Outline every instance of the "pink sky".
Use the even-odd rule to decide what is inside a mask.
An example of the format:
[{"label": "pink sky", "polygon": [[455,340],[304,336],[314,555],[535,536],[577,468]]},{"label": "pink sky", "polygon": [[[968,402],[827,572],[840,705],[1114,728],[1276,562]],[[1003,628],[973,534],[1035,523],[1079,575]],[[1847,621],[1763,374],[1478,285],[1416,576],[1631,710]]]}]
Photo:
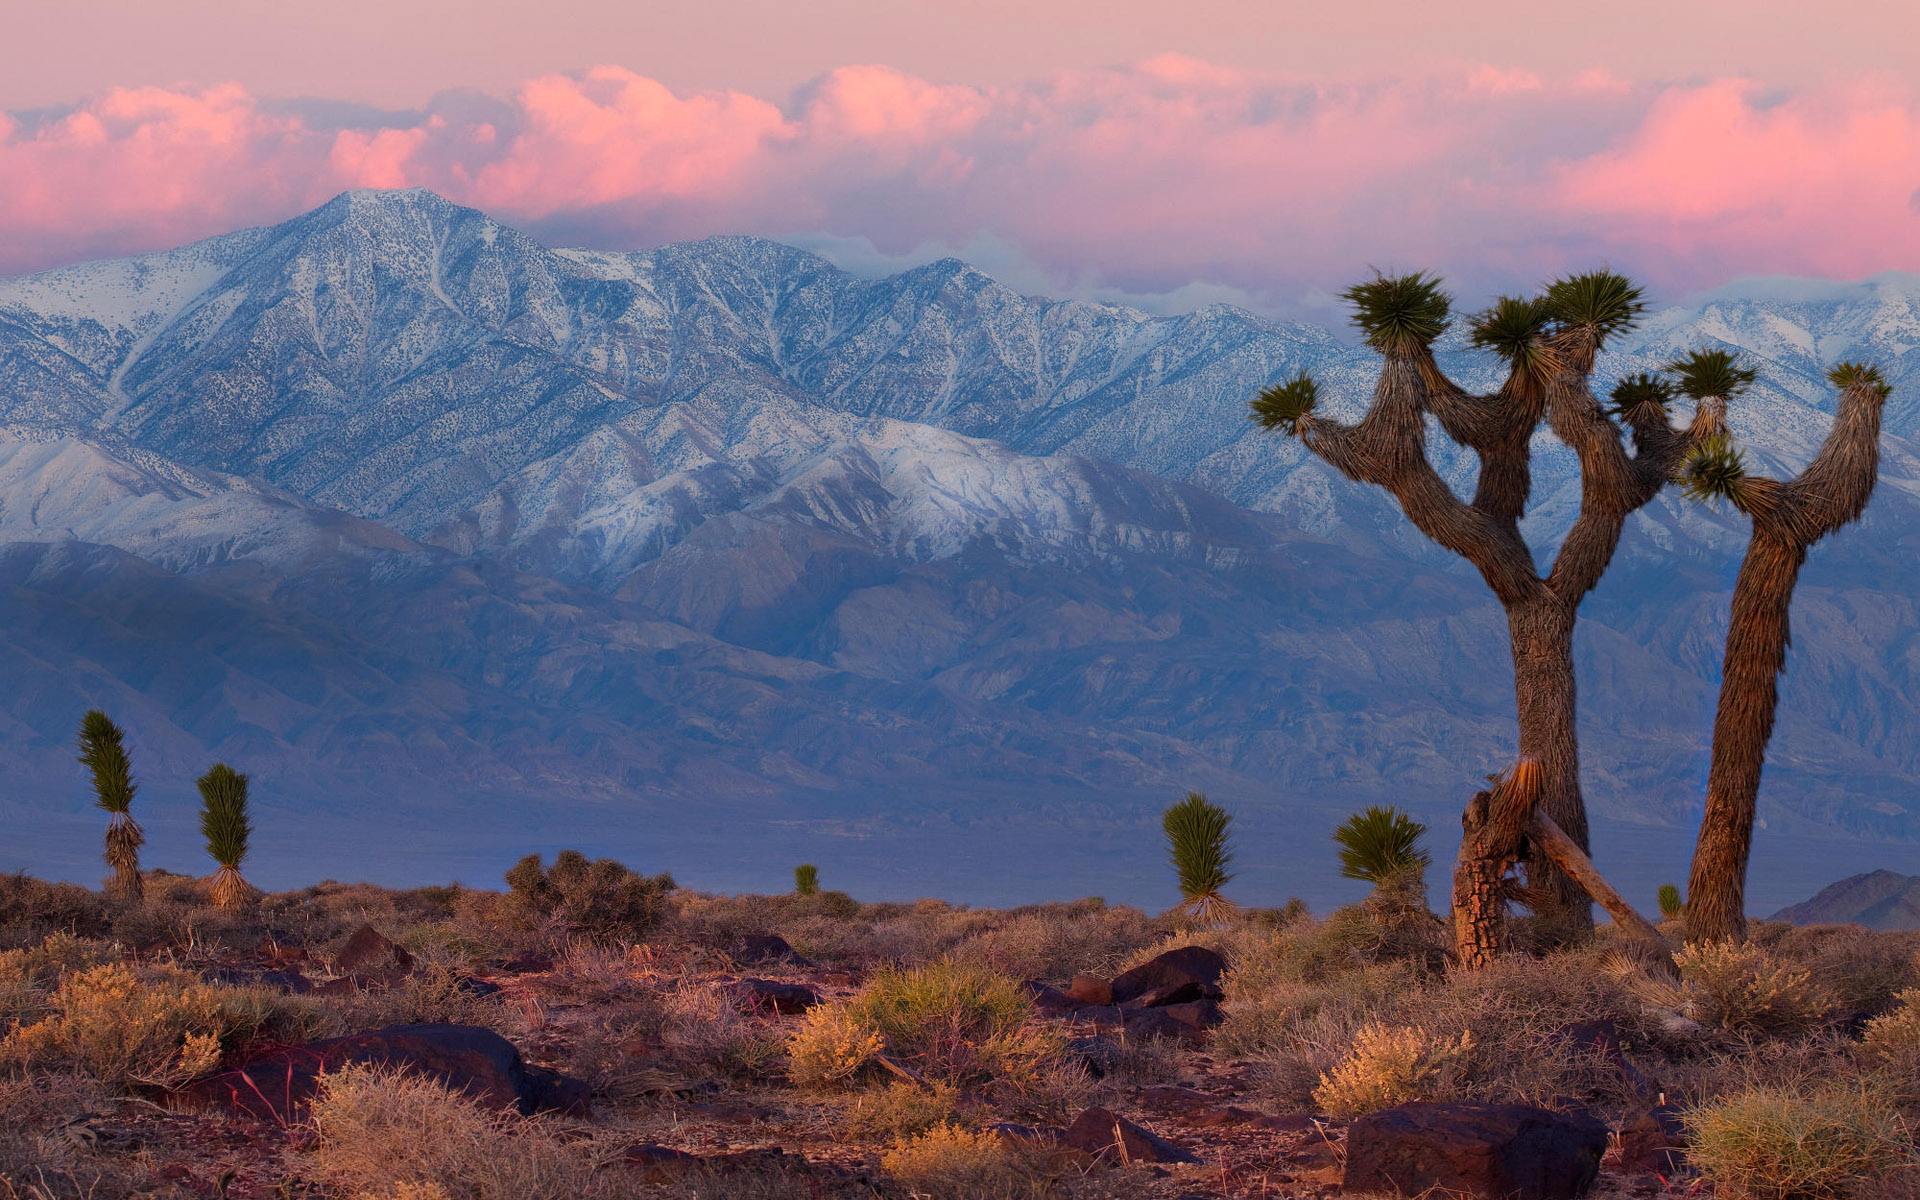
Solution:
[{"label": "pink sky", "polygon": [[1471,292],[1524,287],[1553,272],[1605,262],[1640,274],[1670,297],[1756,273],[1850,277],[1920,266],[1920,23],[1911,5],[1700,1],[1676,7],[1626,0],[1547,35],[1525,15],[1549,7],[1488,0],[1462,7],[1375,0],[1342,6],[1195,0],[1183,5],[969,3],[550,3],[540,10],[486,0],[279,5],[247,0],[13,0],[0,22],[0,274],[147,249],[292,215],[345,188],[425,185],[559,243],[624,248],[733,231],[787,238],[872,269],[957,252],[1028,290],[1141,299],[1163,309],[1221,297],[1276,311],[1307,310],[1371,265],[1437,267]]}]

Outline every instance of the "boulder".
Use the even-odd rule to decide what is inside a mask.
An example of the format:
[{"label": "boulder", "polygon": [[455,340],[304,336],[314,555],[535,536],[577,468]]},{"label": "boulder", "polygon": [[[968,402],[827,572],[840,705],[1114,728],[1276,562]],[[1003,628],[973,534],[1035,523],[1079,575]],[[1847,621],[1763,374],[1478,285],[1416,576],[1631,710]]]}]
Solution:
[{"label": "boulder", "polygon": [[1200,946],[1185,946],[1164,953],[1120,975],[1110,984],[1113,1002],[1121,1004],[1167,989],[1178,989],[1183,985],[1193,984],[1197,990],[1191,998],[1222,998],[1220,982],[1226,968],[1225,960],[1216,952]]},{"label": "boulder", "polygon": [[1175,1039],[1189,1046],[1197,1047],[1205,1044],[1209,1030],[1224,1019],[1217,1004],[1210,1000],[1202,1000],[1188,1004],[1157,1008],[1121,1009],[1123,1028],[1128,1036],[1141,1039],[1164,1038]]},{"label": "boulder", "polygon": [[1103,1078],[1119,1068],[1124,1058],[1124,1049],[1116,1039],[1098,1034],[1069,1039],[1064,1046],[1065,1053],[1085,1065],[1090,1075],[1095,1078]]},{"label": "boulder", "polygon": [[812,966],[813,964],[797,953],[784,938],[773,934],[746,934],[733,941],[727,948],[728,957],[741,964],[758,964],[777,962],[798,966]]},{"label": "boulder", "polygon": [[733,985],[735,997],[742,1003],[784,1015],[797,1015],[820,1003],[820,997],[815,990],[802,984],[781,982],[754,978],[742,978]]},{"label": "boulder", "polygon": [[1101,1107],[1093,1107],[1082,1112],[1064,1131],[1061,1142],[1064,1148],[1104,1161],[1130,1163],[1198,1163],[1199,1158],[1187,1150]]},{"label": "boulder", "polygon": [[1077,1015],[1083,1004],[1073,999],[1069,994],[1038,980],[1025,980],[1021,986],[1032,1002],[1039,1015],[1047,1017],[1065,1017]]},{"label": "boulder", "polygon": [[551,972],[555,966],[555,960],[551,955],[533,950],[525,950],[499,962],[499,969],[503,972],[511,974],[531,974]]},{"label": "boulder", "polygon": [[1584,1195],[1596,1179],[1609,1136],[1606,1127],[1590,1116],[1517,1105],[1453,1104],[1412,1104],[1361,1117],[1349,1125],[1343,1190],[1415,1196],[1439,1190],[1492,1200],[1569,1200]]},{"label": "boulder", "polygon": [[263,1053],[236,1067],[181,1089],[173,1098],[186,1107],[220,1106],[235,1112],[285,1124],[300,1118],[318,1089],[321,1075],[350,1064],[401,1068],[431,1077],[488,1105],[529,1115],[540,1110],[586,1114],[590,1089],[580,1081],[525,1063],[513,1045],[489,1029],[451,1024],[422,1024],[387,1028]]},{"label": "boulder", "polygon": [[368,925],[363,924],[334,957],[335,971],[342,974],[349,974],[390,970],[407,971],[413,967],[413,957],[409,952]]},{"label": "boulder", "polygon": [[1114,1004],[1112,986],[1108,981],[1084,974],[1075,974],[1065,991],[1065,996],[1077,1006],[1088,1006],[1103,1007]]},{"label": "boulder", "polygon": [[1679,1117],[1679,1111],[1675,1106],[1655,1105],[1623,1119],[1619,1130],[1620,1170],[1629,1173],[1653,1173],[1667,1178],[1686,1168],[1687,1135]]},{"label": "boulder", "polygon": [[1549,1042],[1567,1047],[1588,1060],[1595,1069],[1590,1081],[1597,1092],[1606,1081],[1602,1076],[1611,1076],[1624,1082],[1636,1091],[1650,1098],[1658,1088],[1626,1058],[1618,1026],[1610,1018],[1564,1024],[1548,1035]]}]

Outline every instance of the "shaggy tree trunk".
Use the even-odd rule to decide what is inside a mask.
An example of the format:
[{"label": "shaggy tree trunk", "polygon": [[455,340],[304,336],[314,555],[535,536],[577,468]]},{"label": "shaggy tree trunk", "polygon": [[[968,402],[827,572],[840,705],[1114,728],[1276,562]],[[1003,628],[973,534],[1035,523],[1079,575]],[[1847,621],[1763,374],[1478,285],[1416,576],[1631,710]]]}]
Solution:
[{"label": "shaggy tree trunk", "polygon": [[[1588,824],[1581,793],[1576,722],[1576,689],[1572,653],[1574,614],[1555,598],[1548,596],[1508,610],[1514,661],[1520,756],[1538,762],[1542,777],[1538,806],[1586,853],[1588,847]],[[1526,864],[1529,887],[1541,895],[1547,908],[1571,922],[1575,931],[1592,926],[1590,903],[1586,892],[1535,847]]]},{"label": "shaggy tree trunk", "polygon": [[1691,867],[1685,913],[1688,942],[1741,940],[1745,938],[1744,884],[1756,818],[1758,788],[1778,706],[1778,679],[1790,641],[1790,605],[1800,570],[1813,543],[1861,515],[1877,480],[1879,430],[1885,394],[1876,377],[1862,377],[1844,388],[1836,421],[1815,461],[1790,483],[1741,478],[1726,493],[1753,521],[1753,533],[1735,585],[1715,725],[1705,811]]}]

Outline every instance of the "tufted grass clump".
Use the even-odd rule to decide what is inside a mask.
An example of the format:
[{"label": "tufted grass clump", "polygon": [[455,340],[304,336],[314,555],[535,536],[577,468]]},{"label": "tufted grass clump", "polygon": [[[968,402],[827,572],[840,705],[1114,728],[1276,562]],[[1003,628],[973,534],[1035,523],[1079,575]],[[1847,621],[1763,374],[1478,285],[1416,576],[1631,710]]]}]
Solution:
[{"label": "tufted grass clump", "polygon": [[1754,1088],[1727,1095],[1688,1110],[1682,1116],[1690,1137],[1689,1160],[1716,1184],[1723,1195],[1744,1200],[1837,1200],[1913,1161],[1914,1147],[1910,1131],[1893,1102],[1873,1089],[1863,1086],[1807,1092],[1786,1088]]},{"label": "tufted grass clump", "polygon": [[790,1077],[801,1086],[831,1086],[863,1079],[881,1055],[930,1079],[962,1085],[1031,1078],[1053,1054],[1056,1037],[1033,1023],[1033,1004],[1016,982],[976,962],[951,959],[910,968],[883,968],[849,1001],[810,1008],[801,1026],[788,1040]]},{"label": "tufted grass clump", "polygon": [[1794,1033],[1824,1021],[1833,1009],[1833,997],[1813,980],[1808,970],[1781,960],[1754,943],[1717,942],[1692,944],[1675,955],[1688,1008],[1694,1018],[1738,1034],[1760,1035]]}]

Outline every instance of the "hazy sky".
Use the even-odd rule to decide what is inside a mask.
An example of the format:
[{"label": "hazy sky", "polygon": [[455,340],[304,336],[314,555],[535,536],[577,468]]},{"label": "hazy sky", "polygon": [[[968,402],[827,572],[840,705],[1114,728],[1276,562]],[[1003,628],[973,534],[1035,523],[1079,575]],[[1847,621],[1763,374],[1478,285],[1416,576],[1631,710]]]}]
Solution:
[{"label": "hazy sky", "polygon": [[1029,289],[1139,299],[1164,309],[1222,297],[1277,311],[1311,305],[1371,264],[1435,266],[1479,290],[1523,286],[1557,270],[1608,261],[1677,294],[1753,274],[1859,275],[1920,267],[1920,4],[1704,0],[1596,5],[1430,0],[963,3],[719,0],[669,4],[578,0],[333,0],[325,5],[241,0],[0,0],[0,273],[160,247],[242,225],[286,218],[346,187],[425,185],[559,242],[623,248],[729,231],[786,237],[871,269],[957,252]]}]

